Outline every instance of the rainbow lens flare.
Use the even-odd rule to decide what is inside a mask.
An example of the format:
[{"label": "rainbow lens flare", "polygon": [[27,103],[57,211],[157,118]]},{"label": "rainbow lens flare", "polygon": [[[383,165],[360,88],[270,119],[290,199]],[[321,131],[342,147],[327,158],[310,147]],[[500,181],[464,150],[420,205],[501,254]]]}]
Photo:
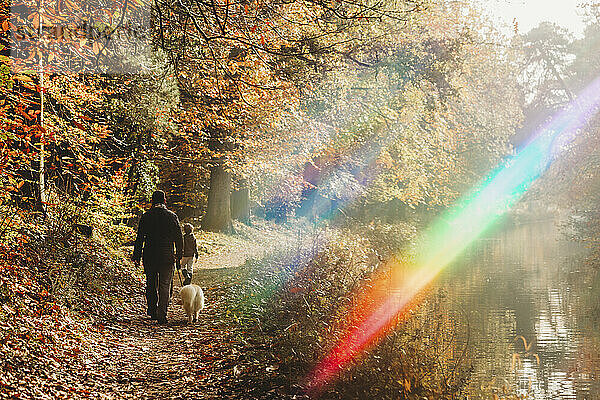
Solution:
[{"label": "rainbow lens flare", "polygon": [[354,360],[371,347],[394,326],[397,321],[405,317],[404,312],[422,290],[431,283],[441,270],[454,260],[461,252],[505,213],[520,199],[530,186],[566,148],[590,118],[597,113],[600,103],[600,77],[585,88],[576,99],[559,112],[543,127],[536,132],[525,146],[513,156],[508,159],[491,174],[474,190],[427,229],[417,247],[415,263],[402,281],[395,285],[390,295],[380,300],[380,305],[375,311],[358,321],[350,322],[352,329],[315,368],[307,378],[306,386],[310,395],[318,396],[327,385]]}]

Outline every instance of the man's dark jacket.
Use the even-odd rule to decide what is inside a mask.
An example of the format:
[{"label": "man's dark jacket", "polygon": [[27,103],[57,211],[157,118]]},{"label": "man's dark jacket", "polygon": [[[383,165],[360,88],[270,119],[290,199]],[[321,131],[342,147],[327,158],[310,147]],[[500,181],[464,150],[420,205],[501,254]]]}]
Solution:
[{"label": "man's dark jacket", "polygon": [[160,204],[154,206],[149,210],[143,214],[139,222],[138,230],[133,253],[133,261],[139,261],[142,257],[143,252],[143,263],[145,269],[152,268],[150,269],[160,268],[165,265],[171,265],[182,257],[183,243],[183,238],[177,215],[168,209],[164,205]]}]

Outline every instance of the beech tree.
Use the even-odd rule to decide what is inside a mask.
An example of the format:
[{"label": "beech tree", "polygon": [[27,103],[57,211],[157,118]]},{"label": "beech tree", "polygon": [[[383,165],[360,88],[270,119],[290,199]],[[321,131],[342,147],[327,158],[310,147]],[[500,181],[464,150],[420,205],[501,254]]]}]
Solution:
[{"label": "beech tree", "polygon": [[189,130],[202,138],[203,150],[210,154],[211,183],[203,228],[209,230],[225,230],[229,223],[229,192],[231,171],[242,148],[248,150],[249,142],[268,141],[277,130],[268,128],[278,123],[283,116],[294,114],[298,99],[326,71],[336,68],[344,61],[361,63],[356,57],[372,38],[367,35],[372,26],[389,19],[403,21],[419,10],[420,1],[405,1],[396,3],[390,8],[381,3],[368,1],[331,3],[325,2],[275,1],[266,3],[251,1],[242,3],[185,1],[157,1],[155,9],[157,25],[155,40],[157,44],[166,51],[175,70]]},{"label": "beech tree", "polygon": [[[44,209],[47,179],[51,179],[54,185],[69,193],[79,193],[90,188],[87,172],[94,168],[76,147],[83,143],[96,143],[110,136],[105,124],[94,109],[102,95],[96,74],[117,68],[121,71],[124,66],[123,56],[132,56],[131,52],[119,52],[128,48],[122,35],[117,39],[117,31],[122,34],[126,25],[148,26],[142,0],[130,0],[115,3],[113,8],[106,8],[101,4],[65,3],[53,0],[35,1],[24,0],[4,4],[5,12],[0,24],[2,32],[2,54],[0,61],[3,77],[0,87],[3,106],[2,132],[8,168],[3,170],[2,184],[6,188],[10,188],[19,204]],[[72,142],[74,131],[83,136],[82,142]]]},{"label": "beech tree", "polygon": [[[361,206],[368,205],[388,210],[392,202],[406,207],[443,207],[452,203],[457,196],[469,188],[504,156],[512,151],[509,141],[521,121],[520,98],[516,79],[517,71],[513,51],[503,51],[499,44],[502,38],[492,30],[487,34],[479,33],[489,26],[473,11],[467,16],[468,4],[457,3],[456,8],[431,6],[427,11],[427,16],[413,21],[403,29],[404,34],[387,36],[360,56],[360,65],[349,65],[331,72],[303,101],[307,114],[330,128],[329,140],[314,152],[319,156],[312,159],[320,173],[319,195],[343,203],[357,197],[356,191],[360,192]],[[379,27],[384,32],[393,31],[399,27]]]}]

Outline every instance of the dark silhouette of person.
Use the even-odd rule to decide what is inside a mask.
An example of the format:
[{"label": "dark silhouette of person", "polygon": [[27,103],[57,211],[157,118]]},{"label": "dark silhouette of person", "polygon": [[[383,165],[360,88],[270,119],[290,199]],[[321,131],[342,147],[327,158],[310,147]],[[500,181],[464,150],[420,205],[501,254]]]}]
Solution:
[{"label": "dark silhouette of person", "polygon": [[167,324],[167,311],[170,298],[170,290],[175,263],[181,259],[183,247],[183,238],[178,218],[175,213],[167,209],[164,191],[156,190],[152,196],[152,207],[142,215],[139,224],[132,259],[137,267],[142,259],[146,280],[147,313],[151,318],[157,320],[159,324]]}]

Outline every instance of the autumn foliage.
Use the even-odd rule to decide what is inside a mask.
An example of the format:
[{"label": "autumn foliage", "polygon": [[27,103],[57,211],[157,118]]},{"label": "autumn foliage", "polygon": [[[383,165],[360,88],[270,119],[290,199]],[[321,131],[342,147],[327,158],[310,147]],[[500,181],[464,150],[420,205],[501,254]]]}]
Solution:
[{"label": "autumn foliage", "polygon": [[[42,373],[48,364],[78,367],[82,332],[115,321],[133,291],[140,291],[139,271],[131,271],[123,246],[132,240],[133,228],[153,189],[165,189],[169,204],[182,218],[214,232],[232,229],[230,192],[239,190],[252,213],[282,223],[305,217],[311,224],[330,223],[346,235],[336,246],[314,252],[312,261],[301,263],[307,274],[295,276],[271,302],[239,311],[244,319],[278,316],[263,322],[271,334],[260,344],[280,351],[269,360],[299,378],[325,345],[325,339],[340,336],[343,328],[330,322],[341,316],[355,298],[349,292],[372,277],[373,270],[411,237],[421,225],[460,196],[511,149],[509,141],[521,118],[512,52],[495,45],[501,39],[468,4],[408,0],[390,3],[375,1],[154,1],[129,0],[113,2],[109,9],[99,2],[27,1],[4,3],[7,13],[0,20],[0,241],[2,386],[10,392],[34,397],[34,384],[22,384],[24,377]],[[410,365],[405,357],[391,356],[404,380],[381,377],[376,390],[445,395],[457,391],[465,374],[437,368],[430,381],[418,381],[417,375],[439,360],[409,337],[414,328],[406,326],[381,346],[393,354],[395,340],[407,346],[421,364]],[[266,281],[290,265],[279,260],[253,265]],[[354,371],[344,384],[360,386],[373,377],[367,369]],[[75,227],[84,225],[93,232],[89,239]],[[380,369],[382,362],[370,357],[367,365]]]}]

